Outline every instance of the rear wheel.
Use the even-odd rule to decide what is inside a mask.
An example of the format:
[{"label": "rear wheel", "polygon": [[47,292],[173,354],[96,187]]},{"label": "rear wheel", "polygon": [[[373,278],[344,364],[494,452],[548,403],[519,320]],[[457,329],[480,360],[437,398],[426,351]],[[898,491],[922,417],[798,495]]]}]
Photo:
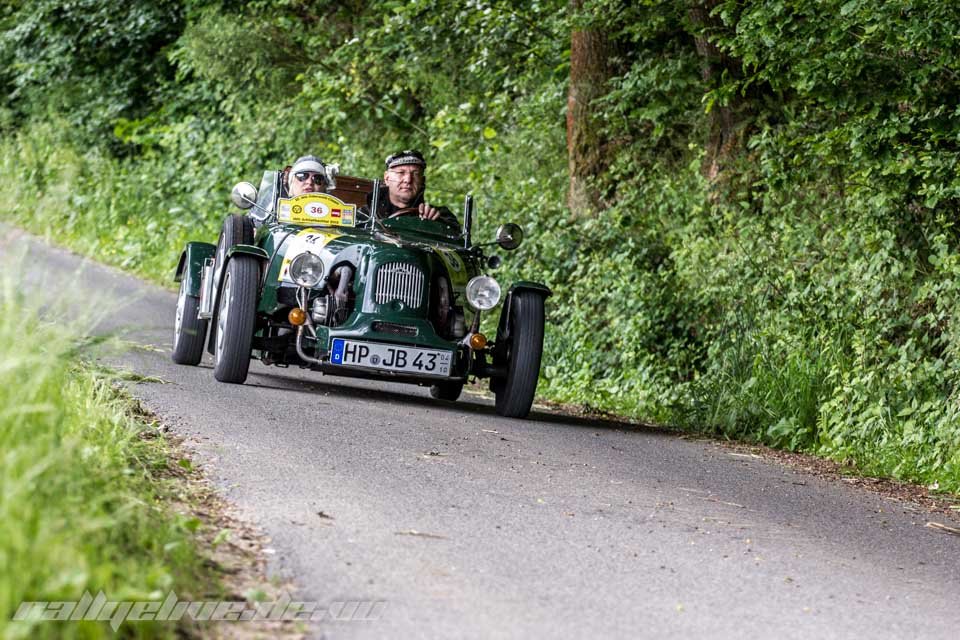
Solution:
[{"label": "rear wheel", "polygon": [[186,274],[181,281],[176,310],[172,358],[175,363],[194,366],[200,362],[202,355],[207,329],[207,320],[198,319],[199,298],[188,294]]},{"label": "rear wheel", "polygon": [[442,382],[431,386],[430,391],[431,396],[436,399],[448,401],[456,401],[461,394],[464,384],[463,382]]},{"label": "rear wheel", "polygon": [[259,278],[259,264],[256,258],[243,255],[237,255],[230,259],[223,273],[215,330],[214,371],[215,378],[222,382],[242,384],[246,379],[250,362],[252,339],[255,327],[255,319]]},{"label": "rear wheel", "polygon": [[[238,244],[254,244],[254,230],[252,221],[248,216],[237,214],[230,214],[224,220],[218,241],[214,260],[213,283],[213,290],[215,294],[219,289],[219,284],[223,276],[223,267],[226,263],[226,255],[229,249]],[[214,308],[212,320],[213,329],[210,334],[207,346],[208,352],[213,354],[215,349],[218,306]]]},{"label": "rear wheel", "polygon": [[506,352],[506,377],[491,380],[491,387],[496,395],[495,409],[498,414],[507,417],[523,418],[527,416],[532,405],[538,381],[543,347],[544,323],[544,298],[539,294],[529,291],[519,291],[513,295],[510,304],[510,332]]}]

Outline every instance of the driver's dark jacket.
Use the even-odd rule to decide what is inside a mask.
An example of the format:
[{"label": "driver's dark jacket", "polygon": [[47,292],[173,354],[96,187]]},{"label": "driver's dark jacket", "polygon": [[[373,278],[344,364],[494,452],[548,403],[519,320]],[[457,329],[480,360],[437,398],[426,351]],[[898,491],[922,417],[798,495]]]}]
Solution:
[{"label": "driver's dark jacket", "polygon": [[[378,207],[378,213],[380,217],[388,217],[402,208],[417,207],[424,202],[424,195],[423,190],[412,203],[406,207],[400,207],[393,204],[389,198],[389,190],[385,187],[381,187],[380,191]],[[440,220],[445,219],[459,226],[459,222],[454,214],[446,207],[439,206]],[[368,212],[369,210],[372,197],[368,195],[368,202],[366,206],[361,208],[361,212]]]}]

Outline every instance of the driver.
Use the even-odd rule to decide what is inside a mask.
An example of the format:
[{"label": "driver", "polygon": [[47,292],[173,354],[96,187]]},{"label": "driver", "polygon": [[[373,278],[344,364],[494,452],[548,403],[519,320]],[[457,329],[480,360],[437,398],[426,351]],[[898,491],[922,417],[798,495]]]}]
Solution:
[{"label": "driver", "polygon": [[424,201],[426,160],[418,150],[403,150],[386,157],[385,165],[384,182],[386,186],[386,203],[382,215],[389,216],[402,209],[415,208],[419,211],[419,218],[427,220],[447,219],[456,223],[456,217],[445,207],[434,207]]},{"label": "driver", "polygon": [[307,155],[297,159],[288,174],[288,188],[289,196],[293,197],[309,193],[317,193],[322,191],[327,181],[324,164],[317,156]]}]

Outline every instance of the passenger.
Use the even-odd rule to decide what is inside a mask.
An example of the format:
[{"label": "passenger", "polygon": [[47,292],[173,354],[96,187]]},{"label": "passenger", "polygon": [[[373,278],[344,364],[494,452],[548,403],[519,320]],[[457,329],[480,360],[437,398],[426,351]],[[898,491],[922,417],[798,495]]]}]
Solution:
[{"label": "passenger", "polygon": [[388,217],[401,209],[416,208],[421,219],[432,220],[445,219],[457,224],[456,218],[446,207],[436,207],[424,202],[426,160],[418,150],[404,150],[387,156],[385,163],[384,181],[386,189],[385,205],[382,205],[380,214]]},{"label": "passenger", "polygon": [[307,155],[297,159],[288,174],[288,188],[289,196],[293,197],[309,193],[317,193],[323,191],[327,181],[324,165],[320,159],[312,155]]}]

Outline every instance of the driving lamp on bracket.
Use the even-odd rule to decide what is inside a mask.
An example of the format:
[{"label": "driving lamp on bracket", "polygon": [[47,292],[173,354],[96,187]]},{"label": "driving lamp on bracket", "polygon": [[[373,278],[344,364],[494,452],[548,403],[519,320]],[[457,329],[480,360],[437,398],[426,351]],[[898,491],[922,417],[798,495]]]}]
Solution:
[{"label": "driving lamp on bracket", "polygon": [[298,285],[309,289],[317,286],[323,278],[324,274],[324,267],[321,259],[314,254],[308,251],[297,255],[291,262],[288,269],[288,273],[291,279]]},{"label": "driving lamp on bracket", "polygon": [[467,284],[465,292],[468,301],[474,308],[482,311],[492,309],[499,301],[501,293],[501,287],[494,278],[484,275],[480,275],[471,279]]}]

